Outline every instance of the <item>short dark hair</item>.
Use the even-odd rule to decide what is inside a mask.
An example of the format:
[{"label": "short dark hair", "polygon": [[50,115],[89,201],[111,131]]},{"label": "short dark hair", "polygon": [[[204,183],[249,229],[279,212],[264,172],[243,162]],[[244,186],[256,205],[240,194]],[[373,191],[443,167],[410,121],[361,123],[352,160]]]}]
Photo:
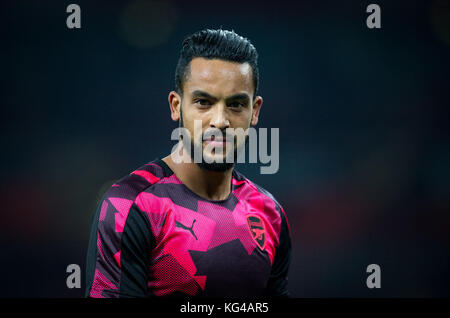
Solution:
[{"label": "short dark hair", "polygon": [[257,92],[259,79],[259,73],[257,61],[258,57],[258,53],[252,43],[247,39],[237,34],[233,31],[219,29],[215,30],[209,29],[205,29],[188,36],[183,40],[180,55],[176,69],[175,78],[176,90],[181,96],[183,93],[183,85],[188,76],[189,68],[189,64],[194,58],[199,57],[210,59],[217,59],[234,62],[243,63],[248,62],[252,69],[254,89],[254,98]]}]

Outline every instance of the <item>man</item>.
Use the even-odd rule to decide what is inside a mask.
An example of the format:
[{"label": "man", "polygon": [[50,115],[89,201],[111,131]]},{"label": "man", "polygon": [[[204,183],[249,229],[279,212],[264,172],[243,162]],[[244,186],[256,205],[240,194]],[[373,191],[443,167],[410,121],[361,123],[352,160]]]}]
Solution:
[{"label": "man", "polygon": [[[256,296],[261,295],[288,296],[287,281],[291,244],[289,227],[283,209],[270,193],[253,183],[234,169],[234,164],[225,159],[232,152],[234,157],[245,141],[236,144],[230,135],[217,134],[231,128],[245,130],[257,124],[263,98],[256,95],[258,83],[257,51],[249,41],[233,32],[222,30],[203,30],[184,39],[176,71],[176,91],[170,92],[168,97],[172,120],[177,121],[193,138],[181,138],[171,155],[148,163],[116,182],[106,193],[97,208],[92,228],[87,259],[87,297],[136,297],[180,295],[227,296]],[[195,137],[195,122],[202,123],[200,137]],[[195,150],[200,150],[202,159],[198,162],[193,160]]]}]

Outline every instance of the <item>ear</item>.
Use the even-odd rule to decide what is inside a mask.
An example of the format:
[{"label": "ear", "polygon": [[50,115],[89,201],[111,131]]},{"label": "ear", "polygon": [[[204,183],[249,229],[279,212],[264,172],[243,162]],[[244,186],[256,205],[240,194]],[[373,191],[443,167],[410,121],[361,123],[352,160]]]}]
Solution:
[{"label": "ear", "polygon": [[171,91],[168,96],[168,100],[170,108],[171,114],[171,119],[174,121],[179,121],[180,117],[181,97],[176,91]]},{"label": "ear", "polygon": [[253,104],[252,112],[251,125],[254,126],[258,123],[258,119],[260,110],[263,100],[264,99],[260,96],[256,96],[254,101]]}]

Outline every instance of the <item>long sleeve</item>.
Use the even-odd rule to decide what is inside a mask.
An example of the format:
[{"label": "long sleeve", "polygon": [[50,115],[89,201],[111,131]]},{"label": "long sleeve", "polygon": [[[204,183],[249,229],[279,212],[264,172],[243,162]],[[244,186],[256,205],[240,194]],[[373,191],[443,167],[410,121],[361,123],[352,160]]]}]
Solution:
[{"label": "long sleeve", "polygon": [[288,273],[291,259],[291,239],[290,230],[287,219],[281,207],[280,206],[281,226],[279,239],[279,243],[275,251],[275,258],[273,263],[271,272],[269,280],[266,289],[266,295],[273,296],[284,297],[288,297],[290,296],[289,292],[287,288],[288,277]]},{"label": "long sleeve", "polygon": [[100,203],[97,208],[92,225],[89,246],[87,256],[87,274],[86,297],[101,298],[136,297],[146,297],[152,295],[147,286],[152,247],[154,244],[154,240],[147,217],[131,200],[115,197],[106,197]]}]

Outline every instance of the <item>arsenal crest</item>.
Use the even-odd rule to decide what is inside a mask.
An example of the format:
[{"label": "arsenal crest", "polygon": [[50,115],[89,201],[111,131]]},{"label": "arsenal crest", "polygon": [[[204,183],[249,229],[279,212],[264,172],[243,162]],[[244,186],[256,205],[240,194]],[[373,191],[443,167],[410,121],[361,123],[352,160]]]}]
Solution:
[{"label": "arsenal crest", "polygon": [[259,217],[255,216],[248,216],[247,219],[248,226],[253,238],[258,245],[261,249],[264,249],[266,240],[265,235],[265,229],[264,224]]}]

